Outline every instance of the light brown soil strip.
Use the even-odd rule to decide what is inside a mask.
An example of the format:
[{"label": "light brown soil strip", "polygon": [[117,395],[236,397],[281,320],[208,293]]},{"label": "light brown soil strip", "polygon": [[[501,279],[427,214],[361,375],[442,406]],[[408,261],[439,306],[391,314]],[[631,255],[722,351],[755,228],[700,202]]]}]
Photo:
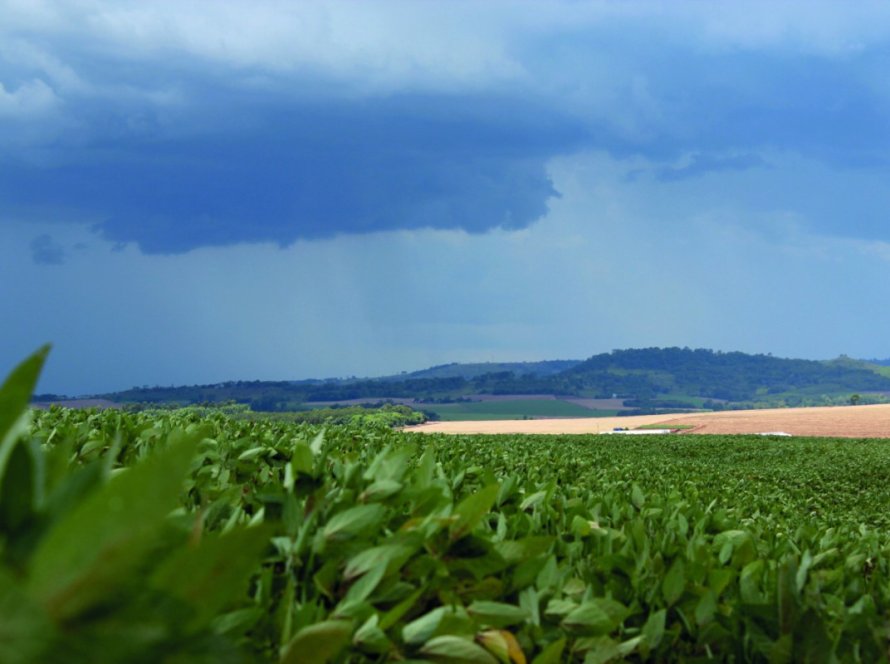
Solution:
[{"label": "light brown soil strip", "polygon": [[[528,433],[551,434],[572,434],[597,433],[610,430],[616,427],[627,427],[631,428],[647,424],[665,422],[666,415],[647,415],[641,416],[595,418],[554,418],[527,420],[456,421],[450,422],[432,422],[417,426],[405,428],[406,430],[431,433],[480,434],[495,434],[506,433],[517,434]],[[666,417],[677,417],[673,415]]]},{"label": "light brown soil strip", "polygon": [[843,437],[857,438],[868,437],[890,438],[890,404],[877,405],[734,411],[680,415],[661,415],[597,418],[438,422],[424,424],[407,430],[433,433],[478,434],[574,434],[597,433],[617,427],[635,427],[647,424],[682,424],[694,426],[692,434],[751,434],[782,430],[793,435]]},{"label": "light brown soil strip", "polygon": [[669,419],[672,424],[690,424],[696,426],[694,433],[707,434],[746,434],[779,431],[802,436],[822,436],[855,438],[866,437],[890,438],[890,404],[873,405],[736,411],[729,411],[685,416],[679,415]]}]

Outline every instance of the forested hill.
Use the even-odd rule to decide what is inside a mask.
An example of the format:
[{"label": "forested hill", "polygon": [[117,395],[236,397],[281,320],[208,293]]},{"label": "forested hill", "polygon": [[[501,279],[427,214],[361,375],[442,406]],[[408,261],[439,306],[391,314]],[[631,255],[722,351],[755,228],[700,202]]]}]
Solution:
[{"label": "forested hill", "polygon": [[745,401],[764,396],[798,392],[809,393],[816,391],[828,394],[846,391],[884,391],[890,389],[890,379],[871,370],[863,363],[827,362],[779,358],[768,355],[752,355],[739,352],[720,352],[704,349],[674,348],[619,350],[594,356],[564,372],[563,377],[587,389],[618,393],[633,393],[642,398],[669,393],[691,395],[731,401]]},{"label": "forested hill", "polygon": [[497,374],[505,372],[510,372],[518,376],[552,376],[563,372],[579,364],[582,360],[547,360],[534,362],[495,362],[473,363],[452,363],[440,365],[421,370],[384,377],[379,380],[431,379],[446,378],[460,378],[471,379],[490,374]]},{"label": "forested hill", "polygon": [[890,377],[880,374],[884,368],[848,358],[829,361],[786,359],[771,356],[684,348],[650,348],[615,351],[593,356],[583,361],[557,361],[538,363],[443,365],[429,370],[374,379],[348,379],[292,381],[242,381],[187,387],[144,387],[100,396],[118,402],[176,403],[181,404],[234,401],[250,404],[254,409],[281,410],[319,401],[406,399],[445,401],[489,394],[550,395],[609,398],[614,396],[643,405],[656,400],[666,403],[689,397],[749,404],[798,405],[826,395],[834,397],[856,393],[890,391]]}]

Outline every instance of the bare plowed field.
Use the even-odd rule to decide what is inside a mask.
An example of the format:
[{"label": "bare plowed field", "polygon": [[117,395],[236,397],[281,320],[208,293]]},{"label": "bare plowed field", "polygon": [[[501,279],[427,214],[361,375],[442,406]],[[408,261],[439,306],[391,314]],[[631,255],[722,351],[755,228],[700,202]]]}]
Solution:
[{"label": "bare plowed field", "polygon": [[410,428],[410,430],[433,433],[477,434],[578,434],[608,431],[615,427],[634,427],[656,424],[692,426],[683,433],[718,434],[751,434],[780,431],[795,435],[861,438],[866,437],[890,438],[890,404],[884,405],[804,408],[736,411],[682,415],[657,415],[630,417],[485,421],[434,422]]}]

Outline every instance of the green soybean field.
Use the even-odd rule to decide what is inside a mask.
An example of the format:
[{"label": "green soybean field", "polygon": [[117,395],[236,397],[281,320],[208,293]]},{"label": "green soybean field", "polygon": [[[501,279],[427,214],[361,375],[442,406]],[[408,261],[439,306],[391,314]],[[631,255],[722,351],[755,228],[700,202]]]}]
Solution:
[{"label": "green soybean field", "polygon": [[215,411],[30,410],[28,405],[46,350],[21,363],[0,389],[0,662],[280,662],[284,663],[423,662],[506,664],[576,662],[887,662],[890,625],[890,443],[881,440],[811,439],[732,436],[455,436],[407,434],[376,423],[328,426],[270,420],[243,420]]}]

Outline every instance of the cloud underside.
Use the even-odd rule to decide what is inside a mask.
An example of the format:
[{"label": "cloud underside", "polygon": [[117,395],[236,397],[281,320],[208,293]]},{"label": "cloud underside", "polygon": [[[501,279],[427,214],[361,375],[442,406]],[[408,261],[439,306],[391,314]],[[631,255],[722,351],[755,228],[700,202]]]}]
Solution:
[{"label": "cloud underside", "polygon": [[[628,177],[639,184],[654,179],[678,197],[698,180],[739,208],[756,195],[758,207],[794,214],[822,234],[886,239],[884,176],[890,164],[889,100],[883,74],[890,51],[884,29],[872,35],[868,11],[836,26],[833,10],[788,10],[779,16],[765,3],[726,22],[724,12],[611,8],[608,3],[530,3],[522,13],[503,3],[477,17],[474,3],[456,3],[443,13],[424,6],[411,19],[438,30],[405,31],[409,3],[382,3],[377,21],[366,21],[354,4],[324,3],[312,10],[233,1],[225,11],[207,13],[201,5],[182,1],[164,11],[135,2],[124,12],[96,8],[100,18],[72,11],[70,34],[47,32],[40,14],[21,13],[19,29],[0,29],[0,216],[86,223],[115,245],[134,244],[147,254],[183,253],[199,247],[265,242],[287,245],[299,240],[417,228],[458,229],[472,233],[525,228],[545,216],[557,192],[547,172],[555,158],[597,150],[630,162]],[[757,179],[757,188],[731,185],[768,168],[775,177]],[[795,168],[784,172],[776,162],[796,160]],[[656,213],[652,227],[666,222]]]},{"label": "cloud underside", "polygon": [[257,242],[291,243],[295,240],[413,228],[461,229],[473,233],[526,227],[546,213],[549,199],[558,195],[545,171],[546,160],[572,143],[574,128],[565,124],[544,132],[535,111],[514,106],[512,114],[492,115],[487,103],[462,100],[460,109],[446,110],[439,99],[439,110],[424,108],[420,113],[394,108],[392,100],[379,109],[365,103],[359,110],[346,107],[277,110],[274,117],[246,116],[246,127],[228,125],[182,137],[165,137],[162,132],[146,137],[117,139],[112,148],[97,144],[77,152],[67,163],[64,153],[55,165],[28,166],[20,164],[0,166],[0,195],[7,206],[77,210],[93,219],[97,231],[111,242],[136,244],[146,253],[179,253],[202,246]]}]

